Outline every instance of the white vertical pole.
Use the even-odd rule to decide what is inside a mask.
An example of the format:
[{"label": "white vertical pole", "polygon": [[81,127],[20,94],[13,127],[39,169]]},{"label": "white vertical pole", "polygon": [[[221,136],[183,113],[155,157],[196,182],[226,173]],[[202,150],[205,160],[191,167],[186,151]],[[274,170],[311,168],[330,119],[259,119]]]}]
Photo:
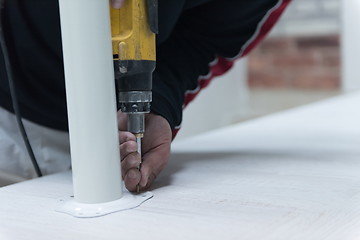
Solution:
[{"label": "white vertical pole", "polygon": [[360,89],[360,49],[360,33],[359,29],[360,21],[360,0],[342,0],[342,11],[341,15],[342,19],[342,90],[348,91]]},{"label": "white vertical pole", "polygon": [[120,168],[120,159],[116,117],[116,103],[113,68],[109,10],[109,0],[59,0],[61,24],[66,87],[69,125],[75,202],[84,203],[99,203],[117,200],[122,197],[122,184]]}]

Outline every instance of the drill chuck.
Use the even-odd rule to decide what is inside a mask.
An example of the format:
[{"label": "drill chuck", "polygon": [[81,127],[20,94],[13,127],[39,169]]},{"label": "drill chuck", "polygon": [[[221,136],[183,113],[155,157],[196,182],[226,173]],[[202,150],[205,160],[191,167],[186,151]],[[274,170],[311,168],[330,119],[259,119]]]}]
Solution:
[{"label": "drill chuck", "polygon": [[127,92],[120,92],[119,97],[119,102],[121,111],[127,114],[128,127],[128,131],[129,131],[135,134],[141,134],[141,138],[145,130],[145,121],[144,117],[145,113],[150,113],[150,105],[152,96],[151,91],[129,91]]},{"label": "drill chuck", "polygon": [[119,106],[122,112],[127,113],[150,113],[150,104],[152,100],[152,73],[155,68],[155,61],[143,60],[114,60],[115,72],[115,76],[119,93]]},{"label": "drill chuck", "polygon": [[145,131],[145,115],[142,113],[138,113],[134,114],[127,114],[128,118],[128,131],[132,133],[138,137],[142,138]]},{"label": "drill chuck", "polygon": [[150,104],[152,100],[152,95],[151,91],[129,91],[121,92],[120,90],[119,97],[119,102],[121,111],[125,113],[130,113],[134,114],[139,113],[149,113],[150,111]]}]

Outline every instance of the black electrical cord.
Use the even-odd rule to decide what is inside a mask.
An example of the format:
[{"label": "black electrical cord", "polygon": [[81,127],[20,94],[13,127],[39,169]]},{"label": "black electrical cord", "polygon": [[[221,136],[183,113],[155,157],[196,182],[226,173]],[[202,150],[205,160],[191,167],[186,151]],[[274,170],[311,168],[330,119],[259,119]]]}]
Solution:
[{"label": "black electrical cord", "polygon": [[2,11],[4,7],[4,0],[0,0],[0,43],[4,58],[6,72],[9,84],[10,93],[12,101],[13,108],[19,128],[28,153],[34,167],[36,173],[38,177],[41,177],[42,175],[41,171],[35,157],[33,150],[31,146],[25,129],[22,120],[16,93],[15,84],[13,78],[13,76],[10,62],[3,31],[2,24]]}]

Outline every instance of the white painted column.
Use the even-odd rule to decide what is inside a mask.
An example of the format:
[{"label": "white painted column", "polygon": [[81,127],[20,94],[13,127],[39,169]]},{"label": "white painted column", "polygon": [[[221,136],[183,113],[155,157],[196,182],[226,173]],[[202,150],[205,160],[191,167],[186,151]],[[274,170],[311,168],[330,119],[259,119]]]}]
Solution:
[{"label": "white painted column", "polygon": [[360,33],[359,29],[360,21],[360,0],[342,0],[342,53],[342,89],[346,91],[350,91],[360,89]]},{"label": "white painted column", "polygon": [[122,197],[122,183],[120,165],[120,158],[116,114],[116,103],[113,68],[109,10],[109,0],[59,0],[60,10],[66,86],[69,121],[69,126],[73,175],[74,193],[75,201],[82,203],[99,203],[117,200]]}]

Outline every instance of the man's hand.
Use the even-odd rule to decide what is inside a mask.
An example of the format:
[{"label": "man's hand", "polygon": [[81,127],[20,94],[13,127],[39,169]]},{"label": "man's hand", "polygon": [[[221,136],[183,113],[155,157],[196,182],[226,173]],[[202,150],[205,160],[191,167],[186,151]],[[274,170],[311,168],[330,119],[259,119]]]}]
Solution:
[{"label": "man's hand", "polygon": [[121,8],[125,0],[112,0],[110,1],[113,8],[117,9]]},{"label": "man's hand", "polygon": [[[152,184],[156,177],[165,167],[170,157],[170,148],[172,137],[170,126],[166,119],[158,115],[152,114],[147,114],[145,124],[145,134],[142,140],[142,164],[140,155],[137,151],[136,139],[134,135],[126,131],[127,122],[126,121],[126,115],[118,112],[119,132],[121,159],[122,176],[124,180],[126,188],[130,191],[136,191],[138,183],[141,191],[146,190]],[[141,162],[141,168],[139,172],[138,168]]]}]

